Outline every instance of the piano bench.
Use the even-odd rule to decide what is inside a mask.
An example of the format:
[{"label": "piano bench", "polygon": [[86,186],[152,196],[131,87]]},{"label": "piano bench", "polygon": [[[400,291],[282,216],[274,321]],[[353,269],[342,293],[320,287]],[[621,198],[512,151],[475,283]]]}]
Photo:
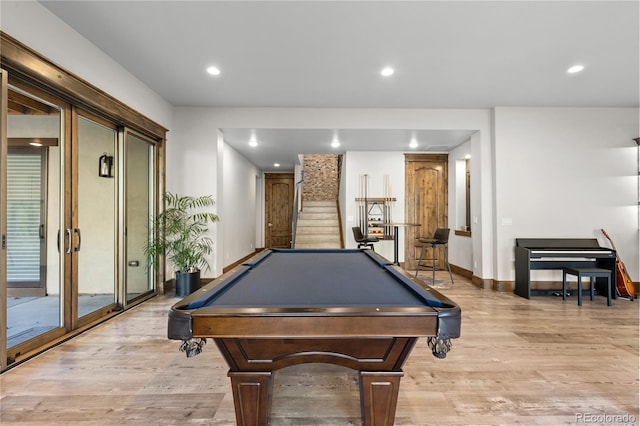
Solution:
[{"label": "piano bench", "polygon": [[611,300],[612,296],[611,279],[611,271],[607,269],[592,267],[565,267],[563,270],[563,300],[566,300],[567,286],[567,275],[576,275],[578,282],[578,305],[582,307],[582,277],[589,277],[590,281],[590,300],[593,301],[594,297],[595,287],[594,289],[595,279],[599,277],[607,278],[607,305],[611,307],[612,303]]}]

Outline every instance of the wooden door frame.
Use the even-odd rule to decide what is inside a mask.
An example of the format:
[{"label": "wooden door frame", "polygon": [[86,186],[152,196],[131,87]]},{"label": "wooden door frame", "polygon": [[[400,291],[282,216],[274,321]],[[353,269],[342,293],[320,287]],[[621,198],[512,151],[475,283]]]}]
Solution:
[{"label": "wooden door frame", "polygon": [[[0,205],[6,206],[6,200],[7,180],[6,176],[7,138],[6,130],[7,128],[8,76],[6,71],[0,68]],[[0,271],[6,271],[6,218],[5,207],[0,209]],[[7,292],[6,273],[0,272],[0,324],[7,324]],[[6,345],[7,341],[7,328],[3,325],[0,329],[0,371],[3,371],[7,366],[7,360],[6,355],[7,349]]]},{"label": "wooden door frame", "polygon": [[[428,161],[431,162],[438,162],[442,164],[443,169],[442,173],[445,179],[443,186],[444,210],[439,214],[437,227],[448,227],[448,154],[442,154],[405,154],[405,221],[410,222],[417,222],[413,214],[414,210],[413,182],[409,182],[409,163],[415,163]],[[413,238],[406,238],[404,246],[405,263],[405,268],[415,269],[416,259],[413,259],[416,242]],[[419,227],[410,227],[408,230],[415,229],[416,234],[424,237],[428,237],[428,231]]]},{"label": "wooden door frame", "polygon": [[[268,225],[269,223],[270,213],[268,208],[269,204],[267,199],[268,195],[268,181],[271,179],[287,179],[291,181],[292,188],[294,192],[294,198],[295,196],[295,174],[292,172],[276,172],[272,173],[264,173],[264,189],[265,187],[264,194],[264,218],[265,216],[264,225],[264,237],[265,247],[268,248],[269,247],[270,237],[271,233]],[[293,231],[292,229],[290,237],[293,238]],[[293,206],[293,198],[291,201]]]}]

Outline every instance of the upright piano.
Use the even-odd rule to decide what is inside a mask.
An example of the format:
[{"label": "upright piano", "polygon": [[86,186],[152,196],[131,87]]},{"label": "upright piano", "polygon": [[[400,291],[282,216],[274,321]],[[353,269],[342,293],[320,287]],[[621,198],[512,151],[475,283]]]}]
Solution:
[{"label": "upright piano", "polygon": [[[517,238],[515,248],[515,293],[520,296],[529,299],[532,293],[530,276],[532,270],[551,270],[562,269],[566,267],[596,267],[611,270],[612,295],[615,297],[614,284],[616,280],[616,254],[615,250],[599,246],[597,239],[593,238]],[[606,294],[606,278],[596,278],[596,290],[601,294]]]}]

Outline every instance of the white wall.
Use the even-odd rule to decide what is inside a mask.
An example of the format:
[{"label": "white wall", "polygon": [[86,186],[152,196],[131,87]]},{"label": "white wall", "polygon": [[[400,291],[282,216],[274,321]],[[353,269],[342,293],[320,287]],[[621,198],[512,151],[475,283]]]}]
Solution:
[{"label": "white wall", "polygon": [[154,121],[167,128],[171,128],[172,106],[107,55],[48,10],[38,2],[30,0],[18,1],[1,1],[0,28],[6,33],[34,50],[58,65],[68,70],[129,106]]},{"label": "white wall", "polygon": [[[224,190],[223,197],[224,202],[218,206],[220,221],[217,231],[223,233],[223,267],[232,263],[254,251],[256,247],[256,213],[258,209],[257,190],[256,185],[261,174],[259,170],[244,157],[225,143],[223,151],[223,181],[228,184],[224,186],[231,190]],[[234,226],[226,226],[229,222]]]},{"label": "white wall", "polygon": [[[638,193],[637,144],[631,139],[638,136],[639,127],[638,108],[496,108],[495,112],[497,280],[514,280],[514,250],[515,238],[542,238],[549,237],[598,238],[602,246],[608,245],[599,229],[604,228],[612,237],[633,280],[639,281]],[[558,272],[534,271],[533,280],[560,279]]]},{"label": "white wall", "polygon": [[[448,247],[449,262],[460,267],[470,271],[473,270],[473,226],[471,237],[455,235],[455,230],[460,228],[455,224],[464,222],[466,211],[466,169],[457,170],[459,161],[465,162],[466,156],[471,155],[472,142],[469,140],[449,152],[449,189],[448,193],[449,201],[449,215],[448,220],[451,231]],[[474,165],[474,159],[470,158],[470,168],[473,169]],[[472,181],[471,192],[476,189]]]},{"label": "white wall", "polygon": [[[205,108],[176,108],[173,120],[175,124],[172,130],[172,142],[167,144],[166,149],[167,164],[166,175],[166,191],[193,196],[211,195],[216,203],[213,211],[222,217],[220,208],[224,205],[224,193],[218,189],[222,183],[220,178],[223,172],[222,163],[224,159],[222,153],[219,140],[220,136],[218,129],[210,120],[210,112]],[[217,232],[221,224],[212,226],[209,236],[214,242],[214,254],[207,257],[210,267],[210,271],[204,271],[202,275],[206,277],[214,277],[220,274],[224,265],[223,253],[224,249],[222,232]],[[227,217],[224,227],[239,226],[234,222],[229,222]],[[226,185],[234,185],[230,181]]]}]

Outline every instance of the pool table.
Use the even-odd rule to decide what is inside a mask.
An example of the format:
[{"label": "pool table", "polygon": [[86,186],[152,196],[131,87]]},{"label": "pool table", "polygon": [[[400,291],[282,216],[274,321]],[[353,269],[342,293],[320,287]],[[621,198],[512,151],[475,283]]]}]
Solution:
[{"label": "pool table", "polygon": [[364,425],[393,425],[403,364],[420,337],[427,337],[429,347],[437,358],[444,358],[451,347],[450,339],[460,337],[461,310],[457,304],[433,289],[419,284],[401,269],[371,250],[323,249],[270,249],[262,252],[172,306],[168,319],[168,338],[182,341],[181,349],[191,356],[200,353],[206,338],[212,338],[228,364],[238,425],[265,425],[269,423],[272,376],[273,371],[289,366],[304,363],[330,363],[357,370],[359,376],[362,420]]}]

